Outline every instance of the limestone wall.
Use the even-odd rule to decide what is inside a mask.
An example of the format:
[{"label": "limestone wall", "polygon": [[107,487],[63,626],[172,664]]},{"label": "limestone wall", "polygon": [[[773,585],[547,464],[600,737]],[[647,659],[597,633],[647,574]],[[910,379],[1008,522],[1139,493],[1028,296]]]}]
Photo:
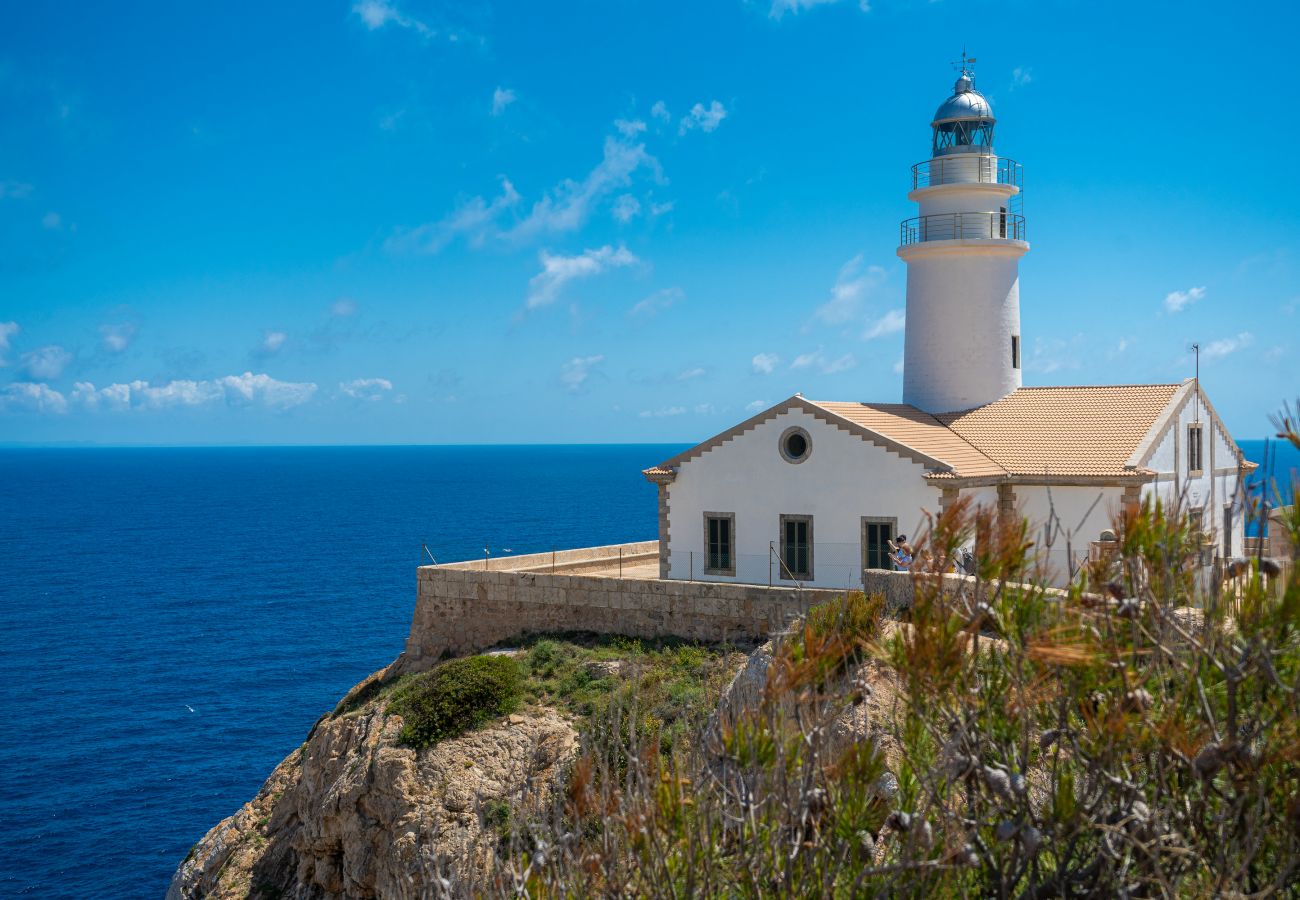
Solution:
[{"label": "limestone wall", "polygon": [[566,561],[557,553],[557,572],[486,570],[471,563],[421,567],[418,571],[418,597],[410,634],[394,674],[426,670],[445,654],[456,655],[475,652],[529,633],[587,631],[649,638],[671,636],[703,641],[749,641],[763,639],[812,606],[838,595],[839,591],[631,578],[602,574],[564,574],[558,569]]}]

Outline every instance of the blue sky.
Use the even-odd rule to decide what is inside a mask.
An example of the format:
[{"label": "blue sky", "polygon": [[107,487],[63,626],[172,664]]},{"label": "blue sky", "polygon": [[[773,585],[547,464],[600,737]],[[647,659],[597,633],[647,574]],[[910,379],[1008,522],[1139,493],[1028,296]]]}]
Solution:
[{"label": "blue sky", "polygon": [[1300,189],[1289,164],[1300,17],[1294,4],[1101,3],[809,0],[449,4],[412,0],[292,3],[5,4],[0,57],[0,442],[286,443],[694,441],[797,391],[820,399],[899,400],[905,268],[895,255],[899,221],[910,216],[909,165],[928,157],[929,117],[949,92],[963,43],[977,59],[977,85],[995,105],[998,151],[1024,164],[1030,252],[1021,265],[1026,384],[1177,381],[1192,374],[1191,341],[1201,342],[1203,383],[1238,438],[1267,434],[1267,414],[1300,392]]}]

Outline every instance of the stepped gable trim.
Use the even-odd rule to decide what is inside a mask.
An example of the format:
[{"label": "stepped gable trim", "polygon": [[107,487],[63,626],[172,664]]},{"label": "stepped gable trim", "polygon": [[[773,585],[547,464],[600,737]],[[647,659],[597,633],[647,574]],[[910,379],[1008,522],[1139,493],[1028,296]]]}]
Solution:
[{"label": "stepped gable trim", "polygon": [[1176,424],[1181,412],[1194,396],[1198,396],[1205,407],[1216,431],[1221,435],[1234,454],[1238,468],[1252,470],[1258,466],[1245,460],[1243,453],[1224,425],[1221,417],[1210,401],[1203,387],[1199,386],[1195,379],[1186,379],[1159,416],[1146,436],[1130,458],[1128,464],[1137,467],[1145,466],[1163,439]]},{"label": "stepped gable trim", "polygon": [[[937,478],[951,480],[965,477],[974,478],[1001,478],[1009,471],[985,452],[985,451],[952,428],[935,414],[926,412],[908,404],[875,404],[852,401],[858,405],[879,411],[880,407],[902,406],[930,419],[946,433],[969,450],[985,460],[991,466],[1000,470],[1000,472],[977,476],[960,476],[953,465],[909,447],[913,452],[940,463],[935,471],[926,473],[925,479]],[[855,422],[845,419],[850,423],[870,433],[876,433]],[[883,440],[892,441],[900,446],[908,446],[889,438],[882,436]],[[826,411],[843,419],[830,410]]]},{"label": "stepped gable trim", "polygon": [[998,475],[970,476],[951,475],[944,473],[927,474],[924,479],[932,486],[944,488],[966,488],[1007,484],[1013,485],[1066,486],[1095,487],[1139,485],[1156,480],[1157,476],[1154,471],[1146,469],[1135,469],[1131,473],[1119,474],[1054,474],[1047,472],[1040,474],[1015,473]]},{"label": "stepped gable trim", "polygon": [[643,472],[646,478],[652,481],[663,476],[659,472],[675,472],[677,467],[726,443],[792,409],[797,409],[833,426],[921,465],[940,470],[952,470],[949,464],[835,414],[797,394],[747,420]]}]

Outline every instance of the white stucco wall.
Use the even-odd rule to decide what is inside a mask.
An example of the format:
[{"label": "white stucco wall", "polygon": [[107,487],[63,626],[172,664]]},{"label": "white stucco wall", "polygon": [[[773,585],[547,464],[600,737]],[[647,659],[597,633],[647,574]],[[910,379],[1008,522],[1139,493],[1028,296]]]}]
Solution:
[{"label": "white stucco wall", "polygon": [[899,249],[908,264],[904,364],[903,401],[931,413],[974,408],[1002,398],[1021,386],[1021,370],[1012,365],[1011,336],[1020,334],[1018,262],[1027,246],[1017,242],[991,241],[981,245],[938,247],[921,244]]},{"label": "white stucco wall", "polygon": [[1123,487],[1082,487],[1027,485],[1017,485],[1015,489],[1017,511],[1029,521],[1029,538],[1045,556],[1046,571],[1051,582],[1060,585],[1067,583],[1080,562],[1088,557],[1090,543],[1099,539],[1102,531],[1112,528],[1122,509]]},{"label": "white stucco wall", "polygon": [[[1156,445],[1147,466],[1159,473],[1157,481],[1143,487],[1143,498],[1156,495],[1167,508],[1202,510],[1204,529],[1212,534],[1217,555],[1239,556],[1244,554],[1243,502],[1241,480],[1238,474],[1236,456],[1208,406],[1194,395],[1178,413],[1177,422]],[[1203,457],[1201,474],[1193,476],[1188,469],[1188,425],[1199,420],[1203,434]],[[1229,505],[1232,510],[1232,532],[1229,543],[1224,540],[1224,512]]]},{"label": "white stucco wall", "polygon": [[[780,515],[813,515],[813,586],[838,588],[860,585],[863,561],[861,516],[897,517],[899,530],[911,536],[923,520],[922,508],[937,512],[939,492],[924,483],[924,467],[798,410],[790,410],[738,437],[682,464],[668,490],[669,544],[669,578],[764,583],[783,583],[778,566],[769,567],[769,543],[780,549]],[[704,575],[705,542],[704,512],[735,513],[736,576]],[[779,439],[788,427],[798,425],[810,434],[813,451],[803,463],[791,464],[779,453]]]}]

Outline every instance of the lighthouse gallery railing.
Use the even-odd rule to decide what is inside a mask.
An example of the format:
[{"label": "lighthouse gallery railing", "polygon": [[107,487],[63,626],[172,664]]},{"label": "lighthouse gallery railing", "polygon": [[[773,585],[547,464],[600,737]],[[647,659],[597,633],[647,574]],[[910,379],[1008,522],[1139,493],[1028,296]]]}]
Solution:
[{"label": "lighthouse gallery railing", "polygon": [[900,226],[900,244],[904,246],[929,241],[968,239],[997,239],[1026,240],[1024,215],[998,212],[964,212],[916,217],[903,221]]},{"label": "lighthouse gallery railing", "polygon": [[1004,184],[1023,188],[1023,172],[1020,164],[1011,159],[977,154],[956,154],[952,156],[939,157],[912,165],[912,189],[926,188],[937,185],[961,183],[975,183]]}]

